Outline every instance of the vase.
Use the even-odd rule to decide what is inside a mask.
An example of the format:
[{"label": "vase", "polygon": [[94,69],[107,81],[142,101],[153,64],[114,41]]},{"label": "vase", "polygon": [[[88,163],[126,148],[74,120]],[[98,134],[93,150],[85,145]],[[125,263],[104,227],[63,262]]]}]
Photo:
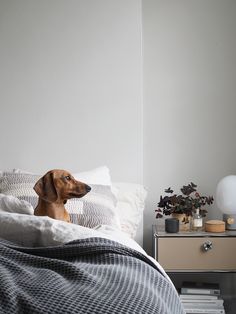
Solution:
[{"label": "vase", "polygon": [[[186,214],[171,213],[173,218],[177,218],[179,221],[179,231],[190,231],[191,223],[191,218],[189,215],[187,218]],[[188,220],[188,222],[187,223],[184,221]]]}]

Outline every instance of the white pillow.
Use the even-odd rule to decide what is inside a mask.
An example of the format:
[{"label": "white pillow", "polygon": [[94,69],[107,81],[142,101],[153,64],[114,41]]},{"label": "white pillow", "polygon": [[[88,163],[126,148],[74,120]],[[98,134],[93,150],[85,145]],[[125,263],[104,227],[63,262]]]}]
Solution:
[{"label": "white pillow", "polygon": [[104,166],[103,166],[96,168],[89,171],[76,173],[73,173],[73,176],[79,181],[81,181],[88,184],[100,185],[104,185],[111,186],[111,180],[110,173],[108,167]]},{"label": "white pillow", "polygon": [[18,199],[18,198],[11,195],[0,194],[0,213],[2,212],[6,212],[24,214],[33,215],[34,211],[33,207],[32,206],[29,202],[22,200]]},{"label": "white pillow", "polygon": [[116,182],[112,184],[112,189],[115,193],[117,198],[117,202],[116,209],[120,220],[121,226],[121,230],[126,233],[132,238],[134,238],[137,232],[138,227],[140,222],[142,218],[143,212],[145,205],[145,201],[147,194],[147,192],[143,185],[131,183],[120,183]]}]

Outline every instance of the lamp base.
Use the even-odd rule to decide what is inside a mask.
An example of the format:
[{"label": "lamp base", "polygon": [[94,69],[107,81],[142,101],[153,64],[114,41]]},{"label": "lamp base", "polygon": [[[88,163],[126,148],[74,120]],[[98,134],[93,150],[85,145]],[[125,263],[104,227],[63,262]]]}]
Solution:
[{"label": "lamp base", "polygon": [[236,214],[223,214],[223,221],[225,221],[227,231],[228,230],[236,230]]}]

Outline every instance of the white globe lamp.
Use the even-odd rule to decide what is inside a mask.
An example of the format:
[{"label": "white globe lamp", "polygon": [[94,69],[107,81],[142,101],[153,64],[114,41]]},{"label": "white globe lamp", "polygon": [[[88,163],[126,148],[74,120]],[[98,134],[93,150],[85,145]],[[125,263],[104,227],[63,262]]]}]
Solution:
[{"label": "white globe lamp", "polygon": [[236,230],[236,175],[229,175],[220,180],[220,181],[217,186],[216,193],[216,203],[218,208],[222,211],[223,215],[223,220],[225,221],[227,230]]}]

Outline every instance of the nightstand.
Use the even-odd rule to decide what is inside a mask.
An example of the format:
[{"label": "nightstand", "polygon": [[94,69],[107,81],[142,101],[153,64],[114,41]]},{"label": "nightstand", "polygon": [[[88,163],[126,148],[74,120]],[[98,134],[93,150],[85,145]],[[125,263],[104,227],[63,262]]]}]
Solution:
[{"label": "nightstand", "polygon": [[[229,301],[231,309],[226,313],[236,313],[236,235],[236,231],[227,231],[223,233],[193,232],[166,233],[162,227],[153,226],[153,257],[160,263],[171,278],[177,289],[181,287],[183,281],[200,281],[219,282],[222,289],[222,295]],[[232,310],[233,305],[233,312],[229,312]]]},{"label": "nightstand", "polygon": [[223,271],[236,272],[236,231],[227,231],[223,233],[192,232],[167,233],[162,230],[158,231],[156,226],[153,226],[153,246],[154,258],[164,267],[166,271],[189,271],[193,272],[212,271]]}]

